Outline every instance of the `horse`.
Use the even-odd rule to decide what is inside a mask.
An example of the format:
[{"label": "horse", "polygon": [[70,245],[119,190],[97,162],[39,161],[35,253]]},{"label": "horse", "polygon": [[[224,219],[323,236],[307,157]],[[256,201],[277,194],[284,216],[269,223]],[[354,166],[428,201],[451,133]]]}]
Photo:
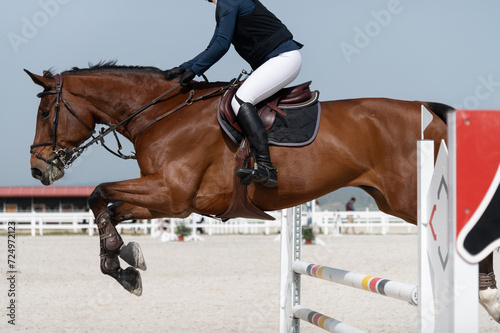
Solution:
[{"label": "horse", "polygon": [[[221,91],[229,84],[224,82],[198,82],[186,87],[180,86],[177,78],[167,82],[161,70],[153,67],[118,66],[114,63],[100,63],[88,68],[73,68],[56,75],[46,70],[42,76],[26,71],[34,83],[44,88],[38,109],[36,129],[30,160],[32,176],[49,186],[64,176],[64,172],[89,144],[103,141],[102,135],[94,136],[96,124],[110,125],[106,133],[117,132],[132,142],[140,172],[139,178],[99,184],[89,198],[89,206],[95,216],[100,235],[101,271],[113,277],[128,291],[137,295],[143,293],[139,269],[146,269],[140,245],[133,243],[125,244],[114,226],[129,219],[184,218],[194,213],[219,216],[228,210],[233,191],[235,155],[239,148],[221,129],[216,116]],[[279,172],[277,188],[267,188],[256,182],[246,188],[248,199],[262,211],[278,210],[304,203],[343,187],[351,186],[361,188],[373,197],[381,211],[403,219],[412,224],[417,224],[417,140],[421,139],[421,104],[432,113],[433,119],[424,132],[425,139],[434,140],[436,155],[441,141],[447,139],[446,113],[451,107],[438,103],[377,98],[361,98],[320,102],[321,110],[319,129],[313,142],[301,147],[270,147],[272,159]],[[480,264],[480,303],[496,321],[500,321],[500,305],[493,268],[493,255],[489,254]],[[127,269],[121,269],[118,255],[130,265]],[[115,151],[120,157],[131,158]]]}]

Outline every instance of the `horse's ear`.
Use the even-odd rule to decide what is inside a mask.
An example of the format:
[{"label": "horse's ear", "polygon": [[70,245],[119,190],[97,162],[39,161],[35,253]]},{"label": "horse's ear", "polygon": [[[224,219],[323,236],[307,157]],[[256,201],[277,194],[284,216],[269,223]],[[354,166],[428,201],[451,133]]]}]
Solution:
[{"label": "horse's ear", "polygon": [[34,83],[41,86],[45,89],[52,89],[52,86],[53,88],[55,82],[53,78],[51,77],[46,77],[37,75],[32,73],[25,69],[23,70],[30,76]]}]

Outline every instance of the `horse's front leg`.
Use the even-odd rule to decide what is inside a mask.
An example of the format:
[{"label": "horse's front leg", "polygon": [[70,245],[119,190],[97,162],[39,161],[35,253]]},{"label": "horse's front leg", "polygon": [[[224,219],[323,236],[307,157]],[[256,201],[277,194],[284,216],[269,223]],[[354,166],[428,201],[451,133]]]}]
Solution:
[{"label": "horse's front leg", "polygon": [[[133,242],[125,245],[121,237],[115,227],[116,224],[113,218],[113,214],[111,210],[106,210],[97,216],[96,223],[99,231],[100,243],[100,264],[101,272],[114,278],[128,291],[138,296],[142,295],[142,283],[139,271],[135,267],[145,270],[146,268],[142,252],[138,244]],[[129,267],[125,270],[120,267],[120,262],[118,256],[134,267]]]},{"label": "horse's front leg", "polygon": [[[149,220],[158,218],[165,217],[165,213],[156,211],[126,203],[119,202],[108,206],[107,211],[112,217],[113,223],[115,226],[119,223],[127,220],[138,219],[145,219]],[[147,268],[143,254],[140,245],[135,242],[130,242],[126,245],[124,245],[120,248],[119,257],[129,264],[131,266],[139,269],[145,271]]]},{"label": "horse's front leg", "polygon": [[[112,276],[128,291],[137,295],[142,294],[142,289],[140,273],[134,268],[145,269],[144,259],[138,244],[132,242],[125,246],[115,227],[120,222],[129,219],[149,219],[168,215],[163,208],[168,212],[175,208],[172,204],[171,198],[168,194],[169,189],[160,177],[152,176],[147,176],[141,178],[118,182],[102,184],[96,187],[89,199],[89,205],[96,217],[96,223],[99,229],[100,237],[101,263],[101,270],[104,274]],[[119,256],[132,266],[124,270],[120,267]]]},{"label": "horse's front leg", "polygon": [[497,287],[496,282],[493,266],[493,252],[489,256],[482,260],[479,264],[479,299],[480,303],[486,310],[494,320],[500,323],[500,299]]},{"label": "horse's front leg", "polygon": [[[116,229],[116,225],[124,220],[136,218],[140,219],[149,218],[153,218],[149,210],[129,204],[117,203],[116,202],[108,207],[109,202],[115,202],[106,195],[105,188],[110,186],[110,184],[98,185],[89,198],[89,205],[96,217],[96,224],[98,228],[100,240],[100,264],[101,272],[114,278],[128,291],[138,296],[142,295],[142,282],[140,273],[136,268],[146,271],[146,266],[142,251],[138,243],[132,242],[125,245],[121,237]],[[119,256],[131,266],[124,270],[120,266]]]}]

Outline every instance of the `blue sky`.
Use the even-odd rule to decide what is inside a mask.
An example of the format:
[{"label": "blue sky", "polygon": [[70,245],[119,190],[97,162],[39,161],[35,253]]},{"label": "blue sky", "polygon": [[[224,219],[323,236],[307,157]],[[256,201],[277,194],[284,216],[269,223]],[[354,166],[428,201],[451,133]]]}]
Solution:
[{"label": "blue sky", "polygon": [[[412,100],[425,100],[446,103],[459,108],[476,109],[500,109],[500,4],[499,0],[466,1],[396,0],[346,1],[330,0],[262,0],[289,28],[303,45],[303,69],[295,83],[311,80],[313,89],[320,90],[322,100],[368,97],[383,97]],[[81,67],[104,60],[118,60],[118,64],[154,66],[165,69],[178,65],[194,56],[205,48],[213,32],[215,6],[202,0],[162,1],[100,0],[4,0],[0,5],[0,48],[1,60],[0,93],[2,112],[0,149],[2,153],[0,186],[36,186],[41,184],[30,176],[29,149],[34,137],[36,113],[39,101],[35,96],[40,90],[21,69],[25,68],[39,74],[50,68],[57,72],[76,66]],[[96,145],[87,151],[56,185],[96,185],[101,182],[138,177],[139,171],[134,161],[121,161]],[[206,73],[211,81],[228,81],[249,66],[231,49],[223,59]],[[129,145],[124,151],[133,150]]]}]

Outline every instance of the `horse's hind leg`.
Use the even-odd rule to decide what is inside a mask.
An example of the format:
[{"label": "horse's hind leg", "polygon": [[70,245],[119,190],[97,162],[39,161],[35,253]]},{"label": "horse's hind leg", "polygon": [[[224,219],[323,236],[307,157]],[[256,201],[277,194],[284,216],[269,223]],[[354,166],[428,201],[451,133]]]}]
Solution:
[{"label": "horse's hind leg", "polygon": [[495,276],[493,268],[493,252],[489,256],[482,260],[479,264],[479,299],[480,303],[486,310],[495,321],[500,322],[500,299],[498,291],[496,284]]}]

